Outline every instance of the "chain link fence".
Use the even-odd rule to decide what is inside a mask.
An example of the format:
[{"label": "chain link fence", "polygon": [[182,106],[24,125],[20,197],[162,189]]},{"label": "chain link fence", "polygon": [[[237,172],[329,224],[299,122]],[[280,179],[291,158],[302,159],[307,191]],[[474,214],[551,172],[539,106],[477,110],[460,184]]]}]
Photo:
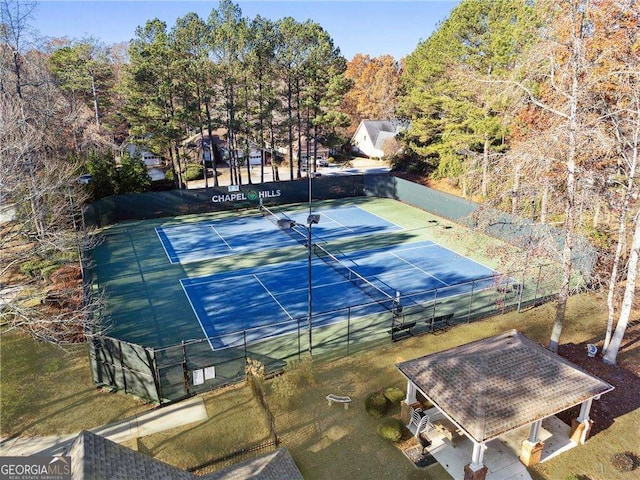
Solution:
[{"label": "chain link fence", "polygon": [[[338,323],[313,324],[310,336],[307,317],[297,318],[274,327],[285,334],[247,341],[255,336],[251,330],[242,330],[216,338],[205,338],[187,341],[164,348],[148,348],[96,334],[89,343],[94,381],[100,385],[108,385],[161,404],[171,402],[244,380],[247,359],[260,360],[268,374],[282,371],[287,362],[299,358],[311,349],[315,358],[329,359],[341,357],[407,336],[430,332],[547,301],[556,295],[560,287],[560,274],[556,264],[551,263],[530,264],[518,271],[400,297],[400,308],[373,314],[369,305],[360,305],[332,312],[347,319]],[[307,181],[261,184],[262,192],[270,192],[271,198],[256,192],[253,186],[242,186],[235,201],[231,201],[226,190],[210,188],[206,191],[164,192],[106,199],[91,209],[93,226],[135,218],[145,218],[241,207],[242,202],[259,202],[260,197],[272,205],[307,201]],[[393,198],[460,223],[477,226],[478,204],[393,177],[385,176],[350,176],[314,179],[314,199],[351,197],[365,195]],[[537,225],[497,211],[492,223],[484,226],[484,232],[524,248],[534,236],[551,236],[558,244],[562,245],[562,232],[551,227]],[[587,275],[595,263],[595,249],[583,241],[579,246],[575,261],[581,271]],[[212,205],[212,195],[224,195],[222,205]],[[214,350],[214,344],[227,346]],[[322,315],[331,317],[332,311]]]}]

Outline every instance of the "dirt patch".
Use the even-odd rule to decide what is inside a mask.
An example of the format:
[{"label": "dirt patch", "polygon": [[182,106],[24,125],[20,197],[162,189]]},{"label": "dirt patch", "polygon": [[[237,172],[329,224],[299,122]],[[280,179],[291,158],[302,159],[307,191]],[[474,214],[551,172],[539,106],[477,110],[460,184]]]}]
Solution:
[{"label": "dirt patch", "polygon": [[[640,408],[640,356],[635,352],[640,345],[640,319],[629,324],[619,356],[619,365],[608,365],[604,363],[600,352],[594,357],[587,356],[587,343],[576,344],[572,343],[561,345],[559,349],[559,354],[588,372],[606,381],[616,388],[612,391],[604,395],[600,401],[593,402],[590,416],[594,423],[591,434],[596,435],[610,427],[616,418]],[[558,415],[566,424],[571,424],[571,420],[577,418],[581,406],[576,406]],[[598,344],[599,352],[602,344]]]}]

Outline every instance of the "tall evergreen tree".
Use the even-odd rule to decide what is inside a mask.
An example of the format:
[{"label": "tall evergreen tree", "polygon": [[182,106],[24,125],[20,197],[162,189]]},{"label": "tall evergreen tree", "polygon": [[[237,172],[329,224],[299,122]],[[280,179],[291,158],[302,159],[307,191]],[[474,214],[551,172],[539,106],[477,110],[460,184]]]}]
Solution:
[{"label": "tall evergreen tree", "polygon": [[130,124],[130,132],[135,141],[157,153],[162,152],[170,158],[173,177],[177,182],[178,188],[183,188],[180,146],[183,133],[178,115],[180,106],[177,102],[178,75],[175,51],[172,40],[165,23],[157,19],[149,20],[144,27],[136,28],[136,37],[131,41],[129,50],[130,62],[126,71],[123,83],[123,94],[127,100],[123,112]]},{"label": "tall evergreen tree", "polygon": [[216,68],[221,84],[223,100],[224,122],[227,129],[227,141],[232,183],[242,184],[240,165],[238,156],[239,148],[239,141],[238,134],[241,129],[241,111],[243,103],[239,100],[245,79],[244,70],[248,44],[248,28],[246,19],[242,17],[241,8],[230,0],[222,0],[217,10],[212,10],[208,22],[211,32],[210,54],[216,64]]},{"label": "tall evergreen tree", "polygon": [[97,126],[102,125],[103,109],[107,107],[109,101],[113,75],[112,69],[109,58],[109,50],[94,39],[87,39],[80,42],[64,46],[54,51],[49,60],[51,70],[57,78],[62,89],[73,95],[77,95],[86,102],[90,104],[94,112],[95,121]]},{"label": "tall evergreen tree", "polygon": [[[490,83],[477,86],[477,77],[490,75],[494,78],[511,69],[518,57],[532,40],[535,29],[535,13],[530,5],[525,2],[466,0],[453,10],[452,14],[431,37],[422,43],[407,59],[402,81],[401,114],[411,122],[411,127],[406,136],[410,149],[422,156],[441,176],[456,177],[462,179],[480,156],[482,165],[482,194],[487,195],[488,162],[492,151],[499,151],[507,128],[498,95]],[[465,159],[471,159],[471,164],[465,164]]]}]

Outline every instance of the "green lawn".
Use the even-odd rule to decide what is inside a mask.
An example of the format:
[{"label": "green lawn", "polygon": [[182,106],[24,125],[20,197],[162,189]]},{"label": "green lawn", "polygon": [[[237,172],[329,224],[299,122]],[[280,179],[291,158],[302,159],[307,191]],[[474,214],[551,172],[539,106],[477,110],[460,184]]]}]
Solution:
[{"label": "green lawn", "polygon": [[0,436],[4,438],[12,436],[37,436],[72,433],[113,422],[150,408],[146,403],[124,394],[102,392],[94,386],[89,368],[87,349],[85,345],[62,348],[38,342],[22,334],[3,331],[0,335]]},{"label": "green lawn", "polygon": [[[370,392],[389,386],[406,387],[405,381],[394,365],[402,361],[516,328],[540,343],[547,341],[555,311],[553,305],[545,305],[519,314],[514,312],[475,323],[456,326],[445,333],[415,337],[330,362],[315,361],[314,383],[296,390],[293,404],[289,407],[280,406],[273,392],[273,379],[267,382],[268,400],[274,413],[279,436],[307,479],[365,478],[422,479],[438,480],[451,478],[437,465],[424,469],[415,469],[396,446],[380,438],[375,431],[377,422],[364,411],[364,400]],[[122,417],[146,407],[123,395],[99,393],[91,386],[85,350],[65,354],[53,347],[37,346],[37,353],[23,354],[23,350],[35,350],[32,343],[14,335],[4,335],[2,339],[2,406],[3,434],[18,433],[25,435],[65,433]],[[243,386],[203,395],[211,419],[201,423],[144,437],[139,440],[141,450],[174,465],[189,467],[267,438],[268,434],[262,415],[248,388]],[[628,450],[638,452],[637,427],[640,423],[640,411],[636,410],[615,419],[614,424],[579,447],[531,470],[535,479],[564,480],[574,475],[578,478],[625,480],[637,473],[621,474],[612,469],[609,460],[612,454]],[[604,328],[605,317],[600,300],[593,295],[581,295],[570,299],[563,343],[591,342],[600,338]],[[329,393],[352,396],[353,403],[346,411],[339,405],[328,406],[325,397]],[[82,425],[89,417],[93,425]]]},{"label": "green lawn", "polygon": [[[553,305],[545,305],[519,314],[515,312],[476,323],[458,326],[443,334],[416,337],[330,362],[315,362],[315,383],[296,390],[293,405],[287,408],[279,406],[271,387],[274,381],[267,382],[268,399],[275,415],[279,435],[307,479],[366,478],[449,479],[449,475],[438,464],[423,470],[414,468],[396,446],[378,437],[375,430],[377,422],[364,411],[364,400],[370,392],[388,386],[396,386],[404,390],[406,382],[393,366],[398,362],[517,328],[541,343],[547,340],[554,314]],[[185,466],[184,458],[192,458],[196,465],[209,454],[212,458],[231,449],[234,441],[237,449],[243,446],[241,431],[247,444],[256,441],[255,425],[264,428],[254,406],[239,409],[231,417],[224,406],[235,403],[234,398],[247,398],[249,389],[245,388],[205,395],[208,408],[219,405],[224,414],[200,425],[196,428],[165,432],[142,440],[148,452],[170,463]],[[624,480],[630,478],[613,470],[607,461],[613,453],[637,449],[636,427],[640,422],[640,412],[635,411],[618,418],[612,427],[594,437],[585,445],[531,470],[536,479],[563,480],[575,475],[587,475],[579,478]],[[563,341],[578,343],[592,341],[602,333],[605,315],[596,296],[582,295],[571,299]],[[346,411],[339,405],[328,406],[324,397],[329,393],[352,396],[353,404]],[[225,439],[224,449],[219,450],[221,439]]]}]

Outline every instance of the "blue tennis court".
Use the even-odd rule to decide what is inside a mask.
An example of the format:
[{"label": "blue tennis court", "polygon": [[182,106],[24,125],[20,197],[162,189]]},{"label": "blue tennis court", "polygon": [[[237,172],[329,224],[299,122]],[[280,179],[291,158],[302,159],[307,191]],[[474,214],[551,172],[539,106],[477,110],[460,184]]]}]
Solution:
[{"label": "blue tennis court", "polygon": [[[305,321],[308,311],[308,261],[300,261],[266,267],[255,268],[191,279],[182,279],[181,283],[201,326],[213,349],[243,344],[243,335],[241,331],[236,338],[225,334],[251,329],[245,333],[248,342],[291,332],[297,330],[297,323],[290,320],[302,319],[301,327],[306,327]],[[347,307],[352,307],[351,315],[359,317],[370,314],[383,313],[387,308],[373,302],[372,298],[321,260],[315,259],[312,264],[313,306],[313,326],[319,326],[347,320]]]},{"label": "blue tennis court", "polygon": [[401,292],[405,302],[419,303],[430,302],[433,298],[433,290],[438,289],[442,298],[468,293],[472,288],[476,291],[495,286],[501,277],[499,272],[433,242],[427,241],[404,244],[390,247],[352,253],[347,257],[339,259],[370,280],[374,278],[380,288]]},{"label": "blue tennis court", "polygon": [[[439,245],[426,241],[352,253],[348,256],[339,254],[332,260],[323,254],[323,259],[314,258],[312,266],[313,294],[313,326],[345,321],[348,315],[355,317],[373,314],[390,314],[390,301],[398,290],[404,297],[436,288],[444,292],[439,299],[495,286],[496,271]],[[213,337],[240,331],[237,338],[226,337],[211,339],[211,346],[216,349],[242,343],[242,331],[246,329],[247,341],[254,341],[260,338],[287,333],[296,329],[296,323],[290,320],[306,318],[308,303],[308,265],[306,260],[190,279],[181,280],[183,288],[206,336]],[[412,302],[427,302],[433,299],[433,292],[411,297]],[[370,282],[362,288],[355,285],[363,276]],[[358,278],[347,279],[354,271]],[[336,258],[340,263],[334,266]],[[353,307],[348,314],[347,307]]]},{"label": "blue tennis court", "polygon": [[[283,231],[260,214],[250,216],[237,217],[216,221],[206,221],[194,223],[157,227],[156,232],[171,263],[186,263],[212,259],[225,256],[263,250],[266,248],[281,247],[303,243],[307,232],[303,227],[294,227],[295,232],[290,232],[291,236],[283,235]],[[398,231],[402,228],[356,206],[314,210],[321,218],[319,224],[313,226],[312,232],[314,241],[328,241],[340,238]],[[309,211],[279,211],[278,215],[304,225]]]}]

